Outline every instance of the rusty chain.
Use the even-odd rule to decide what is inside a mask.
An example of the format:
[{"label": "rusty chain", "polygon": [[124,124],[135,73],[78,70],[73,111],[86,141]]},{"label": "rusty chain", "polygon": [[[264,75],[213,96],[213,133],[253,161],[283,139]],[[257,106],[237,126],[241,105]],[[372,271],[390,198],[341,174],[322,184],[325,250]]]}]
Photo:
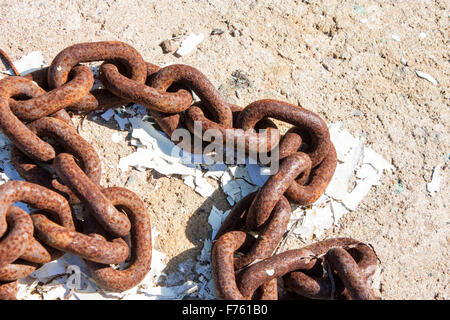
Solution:
[{"label": "rusty chain", "polygon": [[[313,299],[377,299],[370,288],[370,280],[376,270],[377,260],[372,247],[351,238],[328,239],[302,248],[274,254],[288,226],[291,210],[288,199],[300,205],[311,205],[323,194],[336,169],[337,157],[326,124],[319,115],[301,107],[277,100],[267,99],[256,101],[244,108],[229,103],[200,71],[190,66],[178,64],[161,68],[145,61],[133,47],[118,41],[75,44],[63,50],[55,57],[50,66],[21,77],[5,53],[0,51],[16,75],[0,80],[0,128],[13,144],[11,159],[18,172],[26,181],[10,181],[0,186],[0,299],[16,299],[17,280],[30,274],[41,264],[54,260],[69,252],[85,259],[92,276],[100,287],[114,291],[124,291],[137,285],[150,270],[152,248],[150,215],[141,199],[128,189],[116,187],[101,188],[101,160],[91,145],[78,134],[66,110],[82,113],[116,107],[133,102],[145,106],[163,131],[170,137],[176,128],[186,128],[193,134],[202,136],[209,129],[217,129],[223,137],[224,145],[230,140],[247,152],[259,153],[279,150],[280,166],[259,191],[249,194],[234,206],[214,239],[211,254],[213,276],[217,298],[223,299],[277,299],[281,297],[278,287],[283,282],[285,291]],[[94,77],[89,68],[79,63],[101,61],[99,76],[104,88],[92,90]],[[75,223],[71,205],[83,204],[85,221]],[[294,125],[282,137],[276,125],[270,118]],[[13,204],[21,201],[36,209],[29,215]],[[116,270],[109,264],[119,264],[127,259],[131,262],[125,270]],[[51,165],[57,176],[45,170],[43,164]],[[201,123],[202,132],[195,132],[195,123]],[[192,91],[201,101],[193,104]],[[132,242],[128,243],[122,238],[129,234]]]}]

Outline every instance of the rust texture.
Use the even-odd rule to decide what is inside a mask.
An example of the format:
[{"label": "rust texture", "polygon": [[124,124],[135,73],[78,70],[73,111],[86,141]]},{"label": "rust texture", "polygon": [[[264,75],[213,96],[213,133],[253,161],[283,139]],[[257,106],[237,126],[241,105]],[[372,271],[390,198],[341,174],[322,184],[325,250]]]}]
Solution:
[{"label": "rust texture", "polygon": [[[300,205],[311,205],[323,194],[335,171],[337,156],[325,121],[316,113],[291,103],[270,99],[257,100],[243,108],[228,102],[203,73],[192,66],[176,64],[161,68],[144,60],[137,50],[125,43],[116,41],[73,44],[56,55],[50,66],[21,77],[6,54],[0,53],[16,75],[0,80],[0,130],[12,141],[11,160],[19,173],[26,181],[10,181],[0,186],[0,299],[16,299],[17,280],[28,275],[41,265],[61,257],[66,251],[79,256],[86,261],[92,277],[100,287],[112,291],[121,292],[137,286],[150,271],[152,254],[151,221],[146,206],[138,196],[129,190],[118,187],[102,188],[101,183],[101,161],[93,147],[78,134],[67,110],[83,113],[135,103],[145,106],[163,131],[176,143],[175,128],[186,128],[206,146],[209,141],[221,152],[245,151],[245,155],[251,157],[270,152],[272,161],[280,161],[278,172],[273,172],[261,189],[246,196],[234,206],[215,237],[211,250],[212,272],[217,298],[222,299],[251,299],[276,300],[286,290],[302,298],[319,299],[377,299],[370,286],[378,261],[371,246],[350,238],[327,239],[305,247],[275,254],[286,231],[291,213],[290,200]],[[93,89],[94,75],[88,67],[79,63],[102,61],[98,76],[104,88]],[[73,221],[72,204],[82,205],[84,221]],[[272,119],[291,124],[291,128],[282,136]],[[14,202],[23,202],[36,209],[29,214],[15,206]],[[125,263],[126,267],[117,269],[110,265]],[[281,277],[285,290],[277,292]],[[222,138],[220,145],[215,142],[216,134]],[[192,151],[192,145],[185,145],[185,149]],[[51,166],[57,177],[47,170]]]}]

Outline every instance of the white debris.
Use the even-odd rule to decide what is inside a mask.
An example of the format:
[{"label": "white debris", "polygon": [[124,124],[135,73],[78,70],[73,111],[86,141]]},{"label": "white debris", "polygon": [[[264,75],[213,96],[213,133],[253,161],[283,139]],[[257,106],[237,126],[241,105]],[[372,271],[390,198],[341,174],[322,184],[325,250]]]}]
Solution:
[{"label": "white debris", "polygon": [[427,190],[433,197],[435,193],[440,191],[440,187],[442,179],[441,173],[442,165],[437,165],[434,170],[432,176],[432,178],[431,182],[427,184]]},{"label": "white debris", "polygon": [[126,157],[120,159],[118,167],[121,171],[126,171],[130,166],[142,171],[146,169],[154,169],[164,175],[171,175],[175,174],[182,175],[195,175],[197,169],[195,167],[184,165],[180,154],[186,153],[183,151],[164,135],[158,131],[149,123],[137,118],[129,118],[130,122],[133,128],[132,137],[138,147],[136,152]]},{"label": "white debris", "polygon": [[302,225],[297,227],[292,231],[296,234],[300,236],[305,240],[312,240],[313,236],[320,237],[323,233],[326,230],[332,226],[334,222],[333,214],[329,203],[328,205],[323,208],[314,208],[306,210],[306,213]]},{"label": "white debris", "polygon": [[338,162],[334,175],[327,188],[325,193],[336,200],[342,200],[348,195],[348,185],[355,168],[361,160],[361,157],[363,153],[363,141],[354,137],[346,130],[341,128],[341,123],[336,124],[329,125],[330,135],[331,139],[336,149]]},{"label": "white debris", "polygon": [[196,186],[194,182],[194,176],[190,175],[187,175],[183,177],[183,179],[184,183],[193,189],[195,189]]},{"label": "white debris", "polygon": [[231,210],[224,212],[218,209],[213,205],[211,209],[210,214],[208,218],[208,223],[211,225],[212,229],[212,237],[210,238],[214,239],[217,232],[220,228],[223,222],[226,218]]},{"label": "white debris", "polygon": [[204,40],[204,36],[202,33],[196,34],[192,33],[188,35],[188,37],[183,40],[180,47],[176,52],[175,54],[178,56],[184,56],[192,52],[196,47],[199,44]]},{"label": "white debris", "polygon": [[391,36],[393,40],[398,42],[401,41],[400,37],[398,35],[394,34],[391,35]]},{"label": "white debris", "polygon": [[419,34],[419,38],[421,39],[425,39],[427,36],[428,35],[424,32],[420,32]]},{"label": "white debris", "polygon": [[226,171],[227,170],[227,166],[225,164],[221,163],[216,163],[211,166],[206,166],[204,167],[208,170],[205,174],[204,177],[209,177],[213,178],[217,180],[221,178]]},{"label": "white debris", "polygon": [[47,263],[43,265],[38,269],[33,272],[30,276],[37,279],[41,282],[47,282],[48,279],[57,275],[64,274],[66,273],[66,264],[65,264],[63,259],[60,259]]},{"label": "white debris", "polygon": [[118,143],[122,141],[122,134],[121,136],[120,132],[115,132],[111,135],[111,139],[114,143]]},{"label": "white debris", "polygon": [[272,269],[267,269],[266,272],[269,276],[273,276],[274,274],[274,270]]},{"label": "white debris", "polygon": [[112,109],[108,109],[107,111],[101,114],[101,116],[105,121],[109,121],[115,114],[114,110]]},{"label": "white debris", "polygon": [[407,62],[405,58],[403,57],[401,57],[400,62],[404,65],[406,66],[407,64]]},{"label": "white debris", "polygon": [[114,114],[114,118],[117,123],[119,126],[120,130],[124,130],[126,125],[127,123],[128,125],[129,121],[127,118],[122,118],[116,114]]},{"label": "white debris", "polygon": [[353,137],[348,131],[342,128],[342,123],[338,123],[329,125],[330,135],[331,139],[336,149],[338,158],[338,164],[333,177],[325,192],[313,205],[311,209],[307,209],[300,207],[292,212],[289,227],[297,226],[293,229],[293,233],[298,235],[305,240],[311,240],[315,237],[319,237],[329,228],[333,225],[338,225],[339,220],[347,213],[356,209],[358,205],[373,187],[379,185],[382,174],[386,171],[391,171],[395,168],[381,156],[372,149],[364,146],[362,139]]},{"label": "white debris", "polygon": [[422,78],[427,80],[435,85],[439,84],[438,83],[438,82],[435,78],[428,74],[417,70],[415,71],[418,77]]},{"label": "white debris", "polygon": [[201,171],[196,171],[195,176],[195,185],[196,185],[194,190],[198,193],[203,197],[206,198],[211,196],[215,190],[215,188],[210,184],[208,182],[204,177],[202,177]]},{"label": "white debris", "polygon": [[[36,51],[34,51],[22,57],[17,61],[13,62],[17,70],[20,74],[22,76],[42,68],[46,65],[46,63],[43,55],[42,52]],[[13,76],[13,72],[10,68],[7,72]]]},{"label": "white debris", "polygon": [[248,172],[251,178],[252,183],[253,183],[258,186],[261,187],[263,186],[270,176],[271,175],[265,174],[264,175],[264,171],[262,167],[261,167],[257,164],[247,164],[247,166]]}]

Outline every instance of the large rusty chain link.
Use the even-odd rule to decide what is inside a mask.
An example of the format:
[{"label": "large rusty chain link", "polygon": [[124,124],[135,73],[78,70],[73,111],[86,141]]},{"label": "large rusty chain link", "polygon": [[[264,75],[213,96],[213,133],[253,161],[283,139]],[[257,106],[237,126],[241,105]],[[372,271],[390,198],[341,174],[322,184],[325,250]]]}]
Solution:
[{"label": "large rusty chain link", "polygon": [[[26,181],[10,181],[0,186],[0,299],[16,299],[17,280],[30,274],[42,264],[56,259],[69,252],[85,259],[91,274],[99,286],[112,291],[124,291],[138,285],[150,270],[152,248],[150,215],[141,199],[127,188],[101,186],[101,161],[93,147],[79,135],[66,109],[80,113],[117,107],[129,103],[138,103],[146,107],[162,130],[170,137],[176,128],[185,128],[198,138],[207,141],[205,133],[213,128],[222,135],[224,146],[231,140],[236,148],[243,148],[247,154],[279,151],[279,170],[271,176],[259,191],[247,195],[233,207],[214,239],[211,254],[213,276],[217,298],[223,299],[277,299],[283,296],[279,290],[281,284],[283,291],[313,299],[376,299],[369,283],[376,269],[377,258],[371,246],[350,238],[331,239],[274,255],[288,226],[291,210],[288,199],[300,205],[311,205],[323,194],[335,171],[337,158],[326,123],[314,112],[285,102],[269,99],[256,101],[244,108],[228,103],[206,76],[194,67],[178,64],[161,68],[145,61],[133,47],[118,41],[75,44],[63,50],[55,57],[50,66],[21,77],[11,63],[15,76],[0,80],[0,129],[12,141],[11,162]],[[93,90],[94,76],[90,69],[81,63],[101,61],[99,76],[104,88]],[[84,222],[75,221],[72,204],[82,204]],[[271,118],[293,125],[283,136]],[[24,202],[34,209],[30,214],[15,206],[14,202]],[[110,264],[119,264],[128,259],[130,264],[123,270],[114,269]],[[201,100],[193,104],[193,91]],[[195,130],[196,124],[201,124],[201,132]],[[131,241],[124,240],[129,234]]]}]

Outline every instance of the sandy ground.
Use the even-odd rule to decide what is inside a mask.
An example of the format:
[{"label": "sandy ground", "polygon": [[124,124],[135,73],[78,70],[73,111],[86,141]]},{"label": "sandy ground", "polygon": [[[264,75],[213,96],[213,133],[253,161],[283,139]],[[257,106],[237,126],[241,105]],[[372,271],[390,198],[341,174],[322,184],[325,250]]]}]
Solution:
[{"label": "sandy ground", "polygon": [[[344,217],[340,227],[333,228],[320,237],[349,236],[374,244],[381,265],[379,292],[384,299],[445,299],[449,297],[450,252],[448,167],[450,114],[449,109],[449,3],[445,1],[350,1],[342,3],[337,1],[170,1],[78,1],[55,1],[55,5],[44,1],[2,1],[0,5],[0,46],[15,60],[34,50],[43,52],[48,63],[63,48],[79,42],[107,40],[121,40],[134,46],[147,61],[160,65],[170,62],[184,63],[197,67],[233,102],[244,106],[257,99],[270,98],[285,100],[317,112],[329,123],[341,121],[353,135],[365,137],[366,143],[392,163],[396,169],[393,174],[383,175],[382,185],[373,189],[355,211]],[[148,206],[153,224],[161,234],[155,246],[168,255],[168,272],[172,271],[178,263],[197,256],[202,247],[202,242],[211,232],[207,219],[212,204],[223,210],[230,208],[219,188],[208,200],[195,193],[180,180],[165,177],[152,172],[140,173],[136,171],[119,174],[116,168],[119,158],[130,154],[134,149],[126,143],[112,144],[110,134],[118,130],[117,125],[87,116],[80,129],[82,136],[92,143],[102,159],[104,173],[102,182],[103,186],[126,186],[140,195]],[[190,33],[203,33],[207,36],[195,52],[182,58],[162,53],[160,41]],[[444,165],[440,192],[431,197],[426,188],[435,166]],[[251,87],[236,90],[230,84],[232,72],[242,70],[251,79]],[[416,76],[416,69],[428,73],[438,81],[437,86]],[[290,237],[281,250],[305,245],[298,238]],[[211,30],[221,28],[224,34],[210,36]],[[401,182],[405,189],[396,193],[395,185]]]}]

